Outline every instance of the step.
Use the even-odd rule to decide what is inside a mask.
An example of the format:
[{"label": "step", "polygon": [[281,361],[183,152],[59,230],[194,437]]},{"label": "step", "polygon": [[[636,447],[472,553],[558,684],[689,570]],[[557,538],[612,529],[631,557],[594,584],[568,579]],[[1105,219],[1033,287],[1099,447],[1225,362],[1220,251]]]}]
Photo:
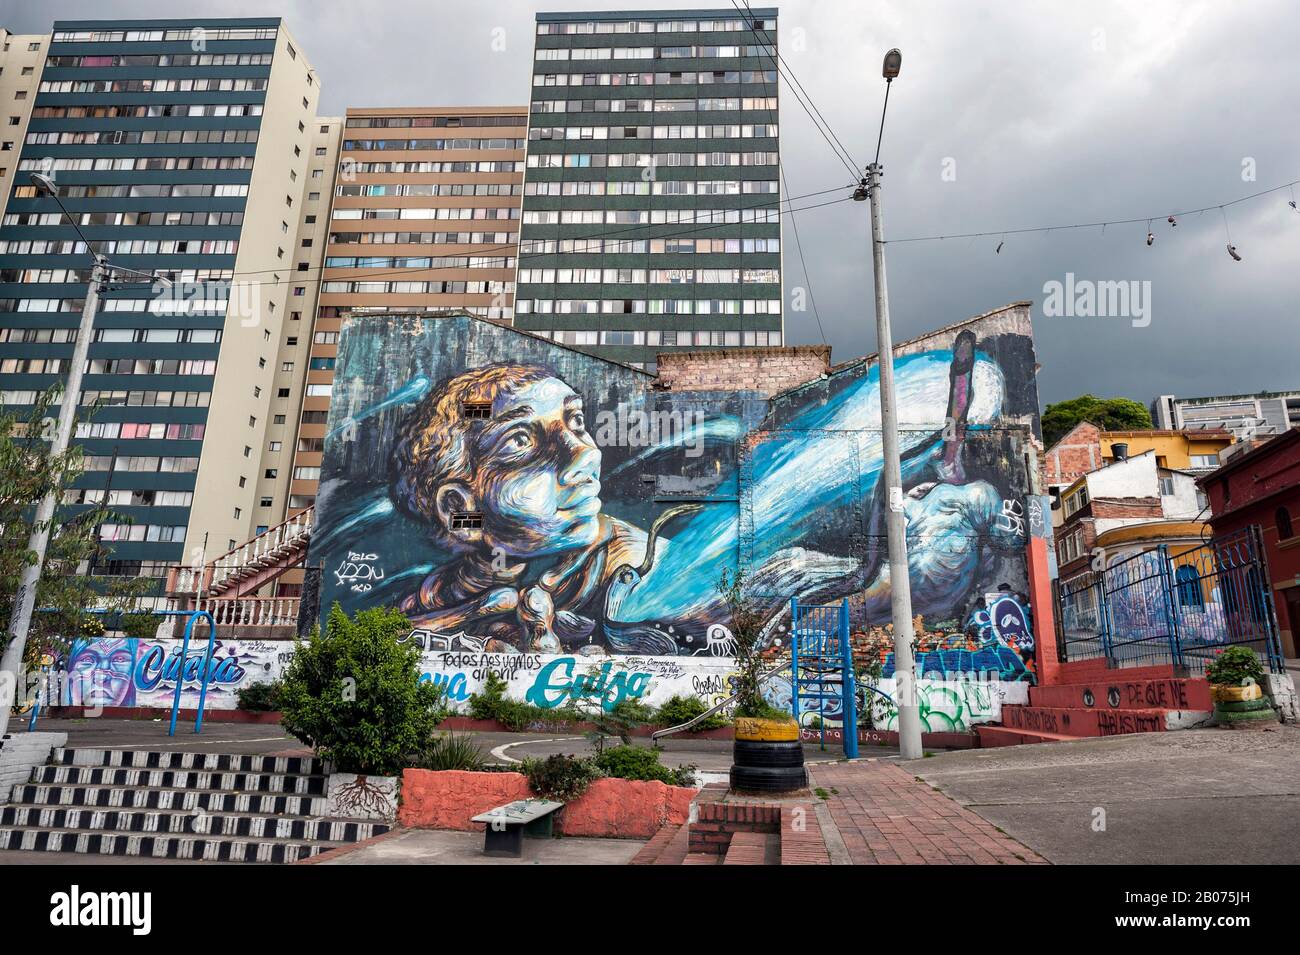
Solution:
[{"label": "step", "polygon": [[1012,729],[1007,727],[984,724],[977,724],[975,728],[979,738],[980,748],[990,748],[1027,744],[1078,741],[1084,737],[1052,733],[1034,732]]},{"label": "step", "polygon": [[11,799],[14,804],[37,806],[75,806],[113,808],[134,808],[164,810],[188,810],[201,809],[213,812],[248,812],[273,815],[308,816],[323,814],[326,801],[323,796],[316,796],[246,792],[241,793],[171,788],[138,788],[116,785],[85,785],[29,783],[15,785]]},{"label": "step", "polygon": [[71,852],[91,854],[214,861],[275,863],[293,863],[339,845],[330,843],[307,843],[253,840],[227,836],[156,835],[94,832],[74,830],[0,826],[0,850]]},{"label": "step", "polygon": [[324,761],[314,757],[258,755],[236,755],[201,752],[63,748],[54,750],[50,763],[58,765],[66,765],[152,769],[176,769],[288,774],[319,775],[324,772]]},{"label": "step", "polygon": [[129,787],[155,787],[228,792],[250,792],[304,795],[325,795],[327,778],[322,775],[176,770],[160,770],[105,767],[44,765],[34,768],[31,779],[32,783],[74,785],[111,785]]},{"label": "step", "polygon": [[350,843],[368,839],[388,831],[389,825],[377,822],[311,817],[263,815],[239,813],[208,813],[202,810],[173,812],[153,810],[9,805],[0,808],[0,825],[14,827],[128,833],[234,836],[260,840],[277,839]]},{"label": "step", "polygon": [[780,837],[775,833],[741,831],[733,834],[730,844],[723,858],[723,865],[778,865],[780,860]]},{"label": "step", "polygon": [[647,841],[628,864],[633,865],[654,865],[663,853],[681,826],[666,825],[659,829],[651,839]]},{"label": "step", "polygon": [[1155,709],[1207,711],[1213,708],[1208,682],[1204,679],[1167,677],[1140,679],[1125,678],[1123,670],[1116,670],[1098,679],[1048,686],[1034,686],[1029,689],[1029,703],[1033,706],[1059,708],[1088,708],[1128,710]]},{"label": "step", "polygon": [[1057,734],[1078,737],[1110,736],[1144,732],[1162,732],[1169,728],[1169,711],[1158,709],[1103,710],[1080,707],[1053,707],[1018,705],[1003,705],[1002,710],[1002,724],[1007,728],[1041,734]]},{"label": "step", "polygon": [[715,853],[693,852],[695,853],[688,853],[681,864],[686,865],[720,865],[723,861],[723,856]]}]

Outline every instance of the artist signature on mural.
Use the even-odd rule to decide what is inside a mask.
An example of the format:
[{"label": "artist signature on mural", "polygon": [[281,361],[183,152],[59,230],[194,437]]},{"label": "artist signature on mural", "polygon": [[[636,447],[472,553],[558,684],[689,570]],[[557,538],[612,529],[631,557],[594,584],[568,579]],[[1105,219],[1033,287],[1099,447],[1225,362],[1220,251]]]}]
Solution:
[{"label": "artist signature on mural", "polygon": [[333,573],[339,586],[349,585],[353,592],[364,593],[369,591],[385,577],[384,570],[376,565],[378,554],[372,553],[350,552]]}]

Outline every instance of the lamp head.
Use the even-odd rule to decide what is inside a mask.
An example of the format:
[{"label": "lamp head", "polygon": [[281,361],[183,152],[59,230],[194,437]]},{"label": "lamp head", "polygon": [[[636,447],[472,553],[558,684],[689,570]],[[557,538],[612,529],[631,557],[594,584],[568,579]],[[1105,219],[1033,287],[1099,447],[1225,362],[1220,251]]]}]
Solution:
[{"label": "lamp head", "polygon": [[42,195],[53,196],[57,194],[54,180],[49,176],[45,174],[33,171],[30,175],[31,182]]},{"label": "lamp head", "polygon": [[884,58],[882,70],[882,76],[887,80],[891,80],[899,75],[901,67],[901,53],[896,47],[887,52]]}]

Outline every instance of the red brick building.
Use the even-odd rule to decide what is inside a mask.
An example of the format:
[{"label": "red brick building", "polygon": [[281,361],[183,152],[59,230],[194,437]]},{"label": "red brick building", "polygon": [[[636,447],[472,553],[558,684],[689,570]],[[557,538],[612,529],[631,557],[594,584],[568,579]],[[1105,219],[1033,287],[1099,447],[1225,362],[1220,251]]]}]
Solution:
[{"label": "red brick building", "polygon": [[1297,657],[1297,642],[1300,638],[1300,533],[1300,429],[1292,429],[1245,453],[1238,454],[1212,473],[1199,479],[1198,483],[1208,495],[1212,511],[1212,521],[1216,535],[1232,533],[1252,524],[1260,525],[1268,567],[1270,591],[1273,595],[1284,654],[1289,658]]}]

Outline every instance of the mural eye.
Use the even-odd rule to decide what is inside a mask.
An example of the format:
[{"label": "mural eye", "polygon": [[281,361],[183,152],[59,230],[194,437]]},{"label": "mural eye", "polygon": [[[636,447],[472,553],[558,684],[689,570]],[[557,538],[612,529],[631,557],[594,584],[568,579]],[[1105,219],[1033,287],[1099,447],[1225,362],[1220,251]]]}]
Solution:
[{"label": "mural eye", "polygon": [[570,425],[573,430],[581,432],[585,430],[585,415],[580,411],[573,413],[570,418]]},{"label": "mural eye", "polygon": [[507,435],[504,441],[504,445],[507,450],[513,452],[525,451],[529,449],[533,446],[533,439],[527,432],[520,430]]}]

